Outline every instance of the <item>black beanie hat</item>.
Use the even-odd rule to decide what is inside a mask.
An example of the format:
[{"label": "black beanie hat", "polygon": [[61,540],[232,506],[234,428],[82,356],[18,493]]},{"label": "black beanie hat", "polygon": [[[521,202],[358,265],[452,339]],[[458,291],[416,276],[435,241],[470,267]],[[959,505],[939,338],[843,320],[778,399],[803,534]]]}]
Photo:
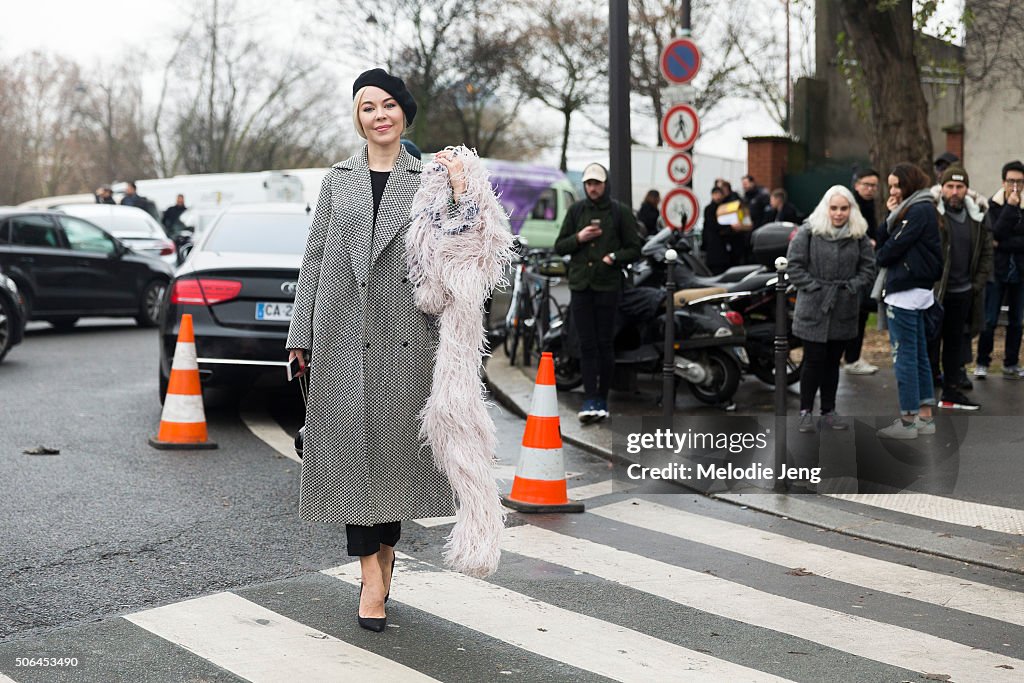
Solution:
[{"label": "black beanie hat", "polygon": [[375,86],[383,90],[393,97],[402,109],[408,125],[412,125],[417,109],[416,103],[412,95],[406,88],[402,79],[392,76],[379,67],[364,72],[358,76],[353,85],[353,100],[361,88],[368,86]]}]

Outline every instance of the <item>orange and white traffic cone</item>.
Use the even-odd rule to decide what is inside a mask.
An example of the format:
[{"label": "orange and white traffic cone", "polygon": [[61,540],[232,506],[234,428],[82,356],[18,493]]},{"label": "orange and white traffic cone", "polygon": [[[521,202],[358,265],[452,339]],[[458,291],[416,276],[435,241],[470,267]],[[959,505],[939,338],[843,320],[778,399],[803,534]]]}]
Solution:
[{"label": "orange and white traffic cone", "polygon": [[181,321],[157,438],[148,440],[153,448],[191,450],[217,448],[217,444],[208,440],[207,427],[204,410],[194,337],[192,314],[183,314]]},{"label": "orange and white traffic cone", "polygon": [[549,513],[554,512],[576,513],[584,511],[584,504],[568,500],[554,369],[552,353],[543,353],[539,365],[534,392],[522,442],[521,455],[510,495],[501,498],[504,505],[521,512]]}]

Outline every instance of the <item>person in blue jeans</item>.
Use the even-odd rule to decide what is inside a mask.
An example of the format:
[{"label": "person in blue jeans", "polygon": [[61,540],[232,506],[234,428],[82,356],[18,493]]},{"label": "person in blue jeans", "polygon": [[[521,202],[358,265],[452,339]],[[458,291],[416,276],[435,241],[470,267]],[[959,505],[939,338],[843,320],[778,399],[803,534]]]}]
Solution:
[{"label": "person in blue jeans", "polygon": [[1024,191],[1024,163],[1018,160],[1005,164],[1002,169],[1003,188],[991,198],[985,220],[986,225],[992,233],[994,244],[994,273],[987,285],[985,293],[985,328],[979,339],[977,362],[974,373],[976,378],[984,380],[987,376],[994,345],[994,334],[1003,300],[1009,305],[1002,374],[1005,379],[1018,379],[1022,374],[1019,361],[1024,315],[1024,214],[1021,209],[1021,198]]},{"label": "person in blue jeans", "polygon": [[898,163],[888,175],[889,198],[887,204],[890,211],[883,225],[879,226],[876,259],[880,268],[877,294],[886,306],[886,313],[898,390],[900,417],[890,425],[878,431],[878,437],[893,439],[916,439],[919,433],[932,434],[935,430],[932,409],[936,403],[925,329],[925,311],[934,304],[933,286],[941,278],[943,267],[942,252],[935,199],[930,191],[930,181],[924,171],[911,163]]}]

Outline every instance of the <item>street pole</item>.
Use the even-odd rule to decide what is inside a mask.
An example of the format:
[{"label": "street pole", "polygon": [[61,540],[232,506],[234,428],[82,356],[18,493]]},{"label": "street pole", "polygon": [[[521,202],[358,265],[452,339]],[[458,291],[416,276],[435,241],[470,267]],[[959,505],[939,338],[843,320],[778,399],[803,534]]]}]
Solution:
[{"label": "street pole", "polygon": [[678,255],[676,251],[670,248],[665,252],[665,260],[667,268],[665,288],[666,293],[663,377],[663,394],[662,398],[663,412],[668,427],[673,416],[675,400],[675,335],[674,312],[674,296],[676,284],[674,278],[674,268]]},{"label": "street pole", "polygon": [[[788,282],[784,276],[789,262],[784,256],[774,260],[777,275],[776,290],[776,332],[774,348],[775,352],[775,428],[776,432],[774,460],[776,473],[781,472],[786,457],[787,445],[786,395],[787,389],[788,329],[787,290]],[[785,492],[785,485],[781,479],[775,478],[774,491]]]},{"label": "street pole", "polygon": [[628,24],[628,0],[610,0],[609,5],[609,96],[610,165],[611,197],[628,206],[632,206],[630,104]]},{"label": "street pole", "polygon": [[690,0],[683,0],[681,4],[680,16],[681,34],[685,37],[690,35],[691,29],[691,4]]}]

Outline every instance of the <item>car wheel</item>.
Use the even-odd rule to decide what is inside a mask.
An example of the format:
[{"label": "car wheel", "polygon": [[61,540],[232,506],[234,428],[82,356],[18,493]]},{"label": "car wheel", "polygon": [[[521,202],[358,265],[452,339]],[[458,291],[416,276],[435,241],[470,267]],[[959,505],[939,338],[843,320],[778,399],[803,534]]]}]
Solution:
[{"label": "car wheel", "polygon": [[48,318],[47,320],[52,326],[58,330],[64,331],[72,329],[76,324],[79,319],[77,316],[66,316],[62,317]]},{"label": "car wheel", "polygon": [[0,360],[1,362],[11,347],[14,334],[13,326],[14,322],[13,310],[9,302],[4,298],[0,296]]},{"label": "car wheel", "polygon": [[158,324],[164,295],[167,286],[166,282],[159,280],[154,280],[146,285],[140,298],[139,311],[135,318],[140,327],[152,327]]}]

